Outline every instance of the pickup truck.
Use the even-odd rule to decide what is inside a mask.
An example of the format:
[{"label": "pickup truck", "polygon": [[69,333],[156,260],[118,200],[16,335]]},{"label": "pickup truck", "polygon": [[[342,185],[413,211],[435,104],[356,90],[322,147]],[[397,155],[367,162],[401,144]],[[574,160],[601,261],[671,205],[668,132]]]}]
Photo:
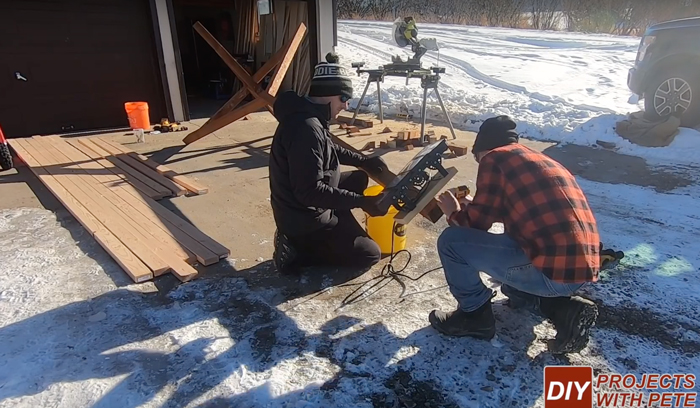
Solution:
[{"label": "pickup truck", "polygon": [[650,26],[645,32],[640,42],[634,67],[630,69],[627,83],[630,90],[644,99],[645,115],[649,120],[656,120],[670,115],[675,112],[682,113],[681,126],[694,127],[700,125],[700,17],[689,18],[669,21]]}]

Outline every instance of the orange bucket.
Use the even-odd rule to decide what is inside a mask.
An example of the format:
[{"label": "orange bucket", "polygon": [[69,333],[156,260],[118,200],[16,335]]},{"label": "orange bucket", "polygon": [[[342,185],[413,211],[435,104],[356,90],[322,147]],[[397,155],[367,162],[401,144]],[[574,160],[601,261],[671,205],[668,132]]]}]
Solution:
[{"label": "orange bucket", "polygon": [[133,129],[139,129],[150,130],[151,126],[150,123],[149,112],[149,108],[147,102],[125,102],[125,108],[129,122],[129,126]]}]

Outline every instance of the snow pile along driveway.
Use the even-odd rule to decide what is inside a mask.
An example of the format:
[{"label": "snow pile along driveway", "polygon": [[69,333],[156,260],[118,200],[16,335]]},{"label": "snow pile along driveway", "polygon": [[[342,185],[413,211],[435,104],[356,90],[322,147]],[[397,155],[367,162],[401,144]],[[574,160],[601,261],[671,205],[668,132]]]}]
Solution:
[{"label": "snow pile along driveway", "polygon": [[[615,135],[614,125],[629,113],[640,110],[640,106],[628,104],[631,94],[626,85],[627,71],[634,65],[639,39],[632,37],[478,27],[419,23],[419,38],[436,37],[440,46],[439,65],[447,68],[439,89],[454,124],[462,129],[476,131],[482,121],[489,117],[504,114],[512,116],[519,124],[518,130],[530,138],[594,146],[597,140],[615,142],[620,148],[620,152],[659,161],[700,165],[700,156],[693,150],[700,148],[700,133],[686,128],[669,147],[661,148],[647,148],[634,145]],[[405,59],[412,55],[409,48],[397,48],[391,34],[391,24],[382,22],[341,21],[338,26],[339,52],[342,62],[348,66],[355,61],[366,61],[365,68],[374,68],[391,62],[391,55],[399,55]],[[411,80],[407,86],[404,78],[387,77],[382,85],[384,112],[398,113],[403,105],[418,119],[423,92],[418,79]],[[439,119],[442,115],[437,99],[433,96],[429,98],[428,117]],[[376,88],[371,87],[365,108],[378,113]],[[355,77],[354,84],[357,103],[366,83],[366,75]],[[422,59],[423,67],[438,65],[438,53],[430,51]]]}]

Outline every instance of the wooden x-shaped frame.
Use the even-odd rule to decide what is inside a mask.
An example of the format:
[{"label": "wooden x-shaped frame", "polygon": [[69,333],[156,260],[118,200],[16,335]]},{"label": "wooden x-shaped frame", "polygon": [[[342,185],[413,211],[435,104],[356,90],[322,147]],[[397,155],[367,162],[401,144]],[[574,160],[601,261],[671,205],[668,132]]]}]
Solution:
[{"label": "wooden x-shaped frame", "polygon": [[[265,108],[273,112],[274,99],[307,30],[305,24],[301,23],[295,35],[290,42],[277,51],[252,77],[208,31],[201,23],[197,22],[193,27],[216,52],[233,72],[242,82],[244,86],[205,123],[202,127],[187,135],[182,141],[186,144],[190,144],[240,119],[246,115]],[[418,213],[434,223],[441,218],[442,212],[438,207],[434,195],[454,176],[455,170],[439,184],[431,187],[430,191],[414,211],[402,215],[402,223],[408,223]],[[382,174],[370,174],[369,176],[382,186],[390,184],[394,179],[396,175],[388,170]],[[262,89],[258,84],[279,65],[278,69],[274,74],[267,90]],[[335,143],[351,150],[356,151],[353,147],[334,136]],[[255,99],[239,108],[238,105],[251,93]]]},{"label": "wooden x-shaped frame", "polygon": [[[291,41],[280,49],[252,76],[238,62],[214,37],[201,23],[194,23],[194,28],[215,51],[243,84],[242,88],[207,121],[203,126],[188,135],[182,140],[186,144],[190,144],[240,119],[249,114],[266,107],[272,113],[275,97],[307,30],[306,25],[302,22]],[[263,89],[259,84],[274,68],[278,68],[274,74],[267,89]],[[255,99],[240,107],[237,106],[251,93]]]}]

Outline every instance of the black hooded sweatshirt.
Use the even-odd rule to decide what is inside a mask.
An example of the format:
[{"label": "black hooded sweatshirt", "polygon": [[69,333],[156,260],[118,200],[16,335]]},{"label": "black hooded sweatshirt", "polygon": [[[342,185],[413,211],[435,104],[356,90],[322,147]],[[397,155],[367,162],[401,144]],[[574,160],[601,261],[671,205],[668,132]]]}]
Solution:
[{"label": "black hooded sweatshirt", "polygon": [[338,188],[340,175],[339,164],[361,167],[362,163],[367,160],[365,156],[338,146],[332,141],[328,123],[330,119],[330,106],[315,104],[305,97],[298,96],[295,92],[289,91],[280,95],[274,104],[274,115],[279,123],[272,142],[269,166],[272,210],[278,230],[287,236],[300,236],[325,227],[332,227],[338,222],[334,210],[348,210],[362,206],[364,196]]}]

